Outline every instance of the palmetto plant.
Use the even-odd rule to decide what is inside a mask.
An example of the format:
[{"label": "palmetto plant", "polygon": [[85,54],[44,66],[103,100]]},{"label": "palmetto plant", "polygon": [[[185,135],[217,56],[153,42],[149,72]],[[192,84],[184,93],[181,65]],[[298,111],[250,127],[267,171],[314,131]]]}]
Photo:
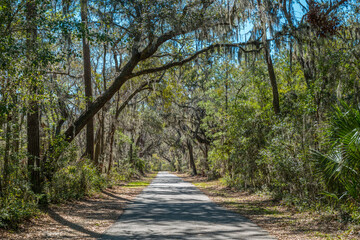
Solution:
[{"label": "palmetto plant", "polygon": [[331,145],[331,149],[326,155],[318,151],[313,151],[312,155],[319,171],[322,175],[326,183],[329,190],[334,194],[350,197],[356,201],[360,202],[360,107],[352,107],[342,102],[341,105],[334,107],[334,114],[330,122],[329,135],[329,140]]}]

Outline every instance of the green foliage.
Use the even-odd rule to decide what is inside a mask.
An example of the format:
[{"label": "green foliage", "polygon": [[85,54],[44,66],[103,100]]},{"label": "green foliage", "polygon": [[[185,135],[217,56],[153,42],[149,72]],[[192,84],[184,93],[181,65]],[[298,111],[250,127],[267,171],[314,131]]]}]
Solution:
[{"label": "green foliage", "polygon": [[[108,181],[119,182],[143,175],[148,169],[188,171],[189,148],[193,154],[198,172],[212,178],[221,177],[227,185],[239,189],[262,190],[270,191],[276,198],[303,206],[325,197],[337,203],[345,201],[349,211],[356,213],[360,190],[359,171],[360,115],[358,111],[346,106],[338,107],[334,113],[330,106],[341,99],[356,104],[360,103],[359,65],[359,8],[356,4],[345,9],[348,15],[343,17],[346,26],[331,38],[317,38],[316,31],[310,29],[310,25],[288,25],[294,15],[284,20],[282,10],[293,9],[294,0],[282,9],[276,4],[266,4],[264,13],[260,13],[258,3],[248,4],[243,1],[203,1],[154,0],[122,1],[89,1],[89,28],[79,18],[79,1],[30,1],[28,5],[21,1],[0,0],[0,216],[0,227],[12,225],[33,214],[39,202],[57,202],[80,198],[105,187]],[[78,160],[84,149],[84,130],[80,132],[70,145],[63,134],[71,125],[84,126],[88,123],[76,120],[88,119],[86,108],[93,113],[97,157],[93,163],[88,160]],[[27,130],[39,126],[39,144],[41,181],[44,188],[43,194],[36,196],[31,191],[27,147],[33,145],[26,142]],[[91,69],[94,92],[92,99],[99,99],[90,110],[84,95],[82,46],[81,41],[85,34],[91,47]],[[281,114],[273,114],[272,92],[267,65],[263,53],[265,41],[270,45],[280,100]],[[39,106],[39,121],[26,125],[33,101]],[[149,83],[132,99],[127,99],[141,83]],[[252,26],[251,38],[241,36],[244,28]],[[330,132],[327,142],[323,134],[331,117]],[[221,45],[213,51],[203,51],[212,44]],[[313,154],[316,162],[310,161],[310,149],[316,149]],[[340,14],[334,8],[331,17],[337,18]],[[269,39],[255,40],[269,33]],[[28,8],[34,6],[34,17]],[[187,140],[192,143],[191,149],[186,146]],[[185,59],[195,60],[183,65]],[[36,34],[29,34],[32,27]],[[242,39],[250,40],[242,45]],[[203,53],[192,55],[201,49]],[[104,107],[101,99],[107,99]]]},{"label": "green foliage", "polygon": [[140,173],[144,174],[146,169],[146,164],[145,160],[144,160],[140,158],[136,158],[134,164],[135,169],[137,169]]},{"label": "green foliage", "polygon": [[319,151],[313,151],[312,155],[316,163],[317,168],[323,177],[328,188],[331,192],[332,196],[339,196],[335,198],[339,200],[345,196],[350,197],[355,201],[360,202],[360,198],[359,194],[360,190],[360,151],[360,109],[352,107],[344,103],[341,104],[343,105],[334,107],[334,114],[330,121],[329,134],[328,140],[331,145],[331,148],[327,154],[324,154]]},{"label": "green foliage", "polygon": [[6,192],[5,191],[1,197],[0,195],[0,228],[16,228],[18,224],[22,221],[31,217],[38,212],[37,203],[38,196],[37,196],[32,193],[28,184],[26,181],[20,181],[18,180],[11,183]]},{"label": "green foliage", "polygon": [[[310,160],[310,147],[319,144],[319,139],[323,130],[320,124],[314,121],[315,112],[314,99],[305,83],[300,66],[296,64],[289,68],[286,56],[279,52],[278,70],[277,74],[279,91],[281,95],[281,115],[274,115],[271,102],[269,83],[262,80],[267,74],[262,61],[257,61],[255,65],[245,68],[226,70],[213,82],[209,81],[208,96],[209,98],[201,103],[208,113],[203,122],[203,126],[207,131],[208,136],[213,139],[209,157],[211,170],[222,176],[226,185],[240,189],[268,191],[277,199],[284,199],[290,203],[302,206],[316,201],[323,186],[318,177],[314,172],[314,164]],[[237,81],[231,82],[227,99],[225,95],[224,82],[228,81],[226,75],[237,76]]]},{"label": "green foliage", "polygon": [[120,161],[120,166],[117,166],[115,175],[117,175],[119,180],[125,181],[129,181],[133,178],[137,178],[143,176],[147,170],[152,168],[147,168],[149,167],[144,160],[140,158],[134,153],[130,163],[130,158],[126,158]]},{"label": "green foliage", "polygon": [[78,199],[97,191],[101,190],[102,188],[106,187],[106,183],[105,178],[101,176],[96,168],[89,160],[86,159],[79,162],[68,165],[58,170],[55,174],[52,180],[47,187],[47,191],[48,197],[50,202],[60,202],[65,200],[74,199]]}]

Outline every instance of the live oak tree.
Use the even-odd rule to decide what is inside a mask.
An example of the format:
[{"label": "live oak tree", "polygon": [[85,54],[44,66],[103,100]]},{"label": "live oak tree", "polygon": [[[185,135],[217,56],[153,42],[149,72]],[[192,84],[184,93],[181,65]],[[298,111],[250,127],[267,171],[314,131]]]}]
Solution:
[{"label": "live oak tree", "polygon": [[[88,122],[112,97],[121,87],[126,82],[133,78],[146,74],[154,73],[168,69],[175,66],[179,66],[194,59],[200,54],[210,50],[221,44],[212,45],[201,50],[193,53],[189,56],[174,62],[169,61],[157,67],[150,67],[146,69],[135,71],[137,66],[140,62],[144,62],[157,57],[156,53],[161,54],[161,46],[167,42],[198,30],[210,28],[216,29],[224,25],[229,25],[226,21],[226,16],[218,18],[212,18],[211,10],[215,7],[208,3],[198,3],[191,7],[193,12],[187,13],[188,6],[184,7],[182,12],[175,14],[175,19],[180,20],[186,17],[189,22],[183,22],[179,21],[180,25],[178,25],[172,20],[168,22],[169,26],[166,26],[165,29],[144,29],[146,32],[138,32],[134,28],[136,25],[145,24],[147,28],[155,28],[155,24],[160,24],[168,19],[162,19],[151,23],[149,18],[147,23],[142,22],[142,15],[147,14],[145,8],[151,7],[154,3],[150,4],[136,2],[122,6],[132,13],[127,16],[132,23],[127,30],[131,35],[125,36],[132,40],[131,52],[128,53],[128,60],[112,84],[105,92],[91,103],[86,111],[82,113],[66,131],[65,136],[66,141],[71,142],[73,139]],[[160,9],[165,12],[165,7],[159,3],[159,7],[164,7]],[[197,19],[199,14],[203,15],[201,20]],[[157,20],[155,12],[153,18]],[[176,4],[171,2],[169,4]]]},{"label": "live oak tree", "polygon": [[[326,161],[316,164],[312,160],[312,148],[331,159],[326,153],[334,150],[323,136],[333,112],[331,106],[343,101],[357,105],[359,101],[359,7],[356,1],[310,1],[302,6],[302,1],[235,1],[205,0],[136,1],[46,0],[20,2],[3,0],[0,9],[0,199],[0,226],[4,221],[8,226],[18,221],[3,220],[10,215],[13,219],[27,217],[40,198],[54,202],[82,196],[102,183],[113,178],[128,178],[152,168],[158,170],[165,166],[170,169],[223,178],[225,183],[236,188],[268,190],[280,198],[308,200],[312,204],[320,198],[330,202],[329,197],[323,198],[320,193],[326,191],[341,197],[345,188],[358,189],[358,181],[351,181],[352,175],[341,172],[341,181],[327,181],[329,167],[334,166],[334,161]],[[353,197],[347,194],[341,201],[355,203]],[[342,166],[357,168],[357,164],[347,164]]]}]

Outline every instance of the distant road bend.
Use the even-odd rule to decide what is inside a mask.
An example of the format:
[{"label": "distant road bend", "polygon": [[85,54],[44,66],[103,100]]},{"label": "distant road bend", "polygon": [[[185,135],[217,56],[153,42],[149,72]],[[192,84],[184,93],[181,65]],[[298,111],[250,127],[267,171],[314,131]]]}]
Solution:
[{"label": "distant road bend", "polygon": [[160,172],[150,185],[135,199],[133,203],[129,204],[117,222],[106,231],[101,239],[159,239],[163,240],[172,239],[245,239],[254,240],[275,239],[266,232],[245,218],[235,213],[229,211],[215,204],[205,195],[193,185],[172,174],[165,172]]}]

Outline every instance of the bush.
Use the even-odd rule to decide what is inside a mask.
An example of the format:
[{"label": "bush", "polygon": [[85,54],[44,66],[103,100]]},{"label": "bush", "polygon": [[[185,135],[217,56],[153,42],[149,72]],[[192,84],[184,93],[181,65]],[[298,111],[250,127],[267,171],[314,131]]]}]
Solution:
[{"label": "bush", "polygon": [[95,167],[89,160],[85,160],[80,162],[72,164],[62,168],[56,172],[53,178],[51,183],[48,184],[47,189],[48,197],[50,202],[60,202],[65,200],[74,199],[78,199],[90,194],[95,191],[101,190],[102,188],[106,187],[106,182],[105,178],[100,175]]},{"label": "bush", "polygon": [[28,185],[25,181],[18,181],[12,183],[7,190],[7,191],[0,199],[0,228],[16,228],[19,223],[25,219],[29,218],[38,212],[37,205],[37,201],[38,197],[34,194],[33,194]]}]

